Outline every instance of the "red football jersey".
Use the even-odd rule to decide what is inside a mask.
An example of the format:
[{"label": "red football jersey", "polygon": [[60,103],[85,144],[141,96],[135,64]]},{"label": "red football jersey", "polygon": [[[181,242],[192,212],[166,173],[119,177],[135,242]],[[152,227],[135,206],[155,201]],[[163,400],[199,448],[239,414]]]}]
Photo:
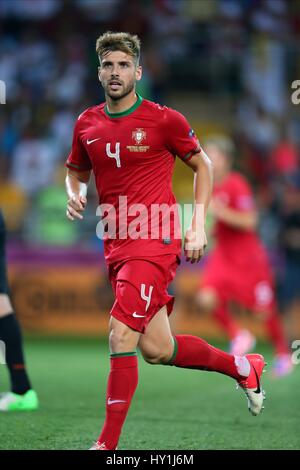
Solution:
[{"label": "red football jersey", "polygon": [[[227,251],[230,258],[235,258],[240,259],[255,256],[257,261],[260,252],[265,250],[254,230],[244,230],[233,227],[221,221],[217,221],[215,228],[215,235],[218,247],[223,250]],[[255,205],[251,189],[246,179],[239,173],[231,171],[221,184],[215,184],[213,192],[213,196],[217,199],[221,200],[225,206],[233,209],[246,212],[254,209]]]},{"label": "red football jersey", "polygon": [[[108,263],[131,258],[143,258],[168,254],[181,254],[181,240],[174,237],[174,221],[171,225],[170,236],[165,238],[161,230],[162,219],[158,218],[159,237],[154,239],[150,238],[153,227],[149,218],[152,206],[165,204],[169,207],[176,203],[172,188],[172,177],[176,155],[185,161],[200,150],[199,141],[184,116],[175,110],[138,97],[137,102],[126,112],[110,114],[105,103],[88,108],[80,115],[75,126],[71,152],[65,165],[74,171],[93,170],[100,204],[108,204],[113,206],[117,219],[116,238],[104,238],[105,259]],[[126,204],[128,209],[134,204],[143,204],[148,210],[146,220],[144,212],[141,224],[141,234],[145,237],[133,239],[124,234],[124,226],[119,232],[120,196],[127,197]],[[128,210],[127,221],[127,228],[140,214],[135,207],[133,211]],[[123,198],[121,204],[125,207]],[[114,215],[112,210],[109,216]]]}]

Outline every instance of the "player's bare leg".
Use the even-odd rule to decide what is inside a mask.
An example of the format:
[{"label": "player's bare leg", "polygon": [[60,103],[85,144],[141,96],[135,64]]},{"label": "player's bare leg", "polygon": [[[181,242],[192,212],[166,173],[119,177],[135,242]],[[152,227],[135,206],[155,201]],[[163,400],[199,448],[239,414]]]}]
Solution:
[{"label": "player's bare leg", "polygon": [[282,377],[292,372],[294,367],[291,358],[291,354],[281,318],[275,302],[275,304],[271,306],[267,312],[261,312],[257,314],[257,318],[264,323],[264,326],[273,346],[275,355],[273,364],[272,373],[274,377]]},{"label": "player's bare leg", "polygon": [[228,302],[220,297],[215,289],[210,287],[205,287],[197,294],[197,302],[199,306],[203,311],[212,313],[214,318],[230,339],[230,353],[234,355],[243,355],[254,349],[256,342],[255,338],[248,330],[240,328],[240,327],[234,319],[229,309]]},{"label": "player's bare leg", "polygon": [[4,294],[0,294],[0,318],[1,318],[13,312],[13,308],[10,300],[8,295]]},{"label": "player's bare leg", "polygon": [[171,331],[168,319],[166,308],[162,308],[155,316],[148,325],[145,335],[141,337],[138,345],[146,361],[152,364],[159,364],[172,365],[178,367],[218,372],[229,376],[235,379],[244,391],[248,399],[248,408],[253,415],[258,415],[261,411],[263,407],[264,393],[261,388],[260,379],[265,363],[264,358],[258,354],[251,354],[244,356],[234,356],[216,348],[210,345],[205,341],[198,337],[190,335],[177,335],[173,337]]},{"label": "player's bare leg", "polygon": [[166,307],[163,307],[152,319],[148,325],[145,334],[140,336],[138,346],[146,362],[153,364],[164,364],[170,361],[174,352],[174,339],[171,330]]},{"label": "player's bare leg", "polygon": [[23,411],[36,410],[38,407],[38,399],[35,391],[31,389],[31,385],[26,371],[23,352],[21,331],[9,297],[7,294],[0,294],[0,339],[4,342],[5,348],[5,357],[10,376],[11,386],[11,391],[0,394],[0,411]]},{"label": "player's bare leg", "polygon": [[101,433],[97,441],[90,450],[112,450],[116,449],[123,425],[138,383],[138,367],[136,350],[140,335],[139,333],[115,318],[111,316],[110,323],[109,345],[111,354],[111,367],[108,379],[106,399],[106,419]]},{"label": "player's bare leg", "polygon": [[124,353],[130,351],[135,351],[141,334],[128,326],[117,319],[111,316],[110,320],[109,329],[109,341],[110,353],[115,354]]}]

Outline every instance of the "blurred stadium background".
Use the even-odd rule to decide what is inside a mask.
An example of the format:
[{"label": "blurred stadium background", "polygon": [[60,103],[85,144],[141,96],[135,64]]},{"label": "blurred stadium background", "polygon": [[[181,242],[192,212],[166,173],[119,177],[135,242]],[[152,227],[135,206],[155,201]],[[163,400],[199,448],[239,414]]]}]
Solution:
[{"label": "blurred stadium background", "polygon": [[[87,212],[84,221],[71,223],[65,217],[64,163],[70,149],[73,126],[78,115],[86,108],[103,100],[102,90],[97,78],[96,38],[106,30],[120,30],[138,34],[142,41],[143,79],[138,88],[143,97],[174,107],[186,115],[201,141],[211,133],[230,135],[237,145],[236,167],[247,175],[254,189],[260,216],[259,230],[272,262],[283,319],[290,340],[300,338],[300,182],[299,163],[300,141],[300,106],[292,103],[292,82],[300,78],[300,0],[0,0],[0,79],[6,83],[6,104],[0,105],[0,206],[4,211],[8,229],[8,262],[13,300],[26,337],[53,336],[103,336],[107,334],[108,313],[113,300],[104,265],[102,242],[95,235],[97,198],[94,186],[90,187]],[[199,334],[208,339],[224,340],[220,331],[210,317],[200,314],[194,300],[201,273],[201,266],[190,266],[183,261],[173,287],[177,300],[173,321],[175,330]],[[178,160],[174,177],[175,192],[180,203],[192,202],[192,172]],[[264,341],[264,333],[259,322],[240,309],[235,309],[235,314]],[[38,341],[30,354],[38,354]]]}]

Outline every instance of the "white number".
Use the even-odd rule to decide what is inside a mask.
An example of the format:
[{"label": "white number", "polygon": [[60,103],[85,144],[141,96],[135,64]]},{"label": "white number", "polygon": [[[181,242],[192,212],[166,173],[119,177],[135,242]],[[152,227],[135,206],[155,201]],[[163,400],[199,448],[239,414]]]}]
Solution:
[{"label": "white number", "polygon": [[6,104],[6,85],[4,81],[0,80],[0,104]]},{"label": "white number", "polygon": [[6,347],[4,341],[0,340],[0,365],[2,364],[6,364]]},{"label": "white number", "polygon": [[150,304],[151,300],[152,293],[153,289],[153,286],[149,286],[149,292],[148,297],[145,293],[146,284],[141,284],[141,298],[147,302],[146,305],[146,310],[145,308],[146,312]]},{"label": "white number", "polygon": [[119,168],[121,167],[120,156],[120,144],[118,141],[116,144],[115,150],[114,154],[111,150],[111,144],[109,143],[106,144],[106,152],[108,157],[113,158],[116,160],[117,167]]},{"label": "white number", "polygon": [[295,90],[292,94],[291,99],[293,104],[297,105],[300,104],[300,80],[294,80],[291,85],[292,89],[296,89]]},{"label": "white number", "polygon": [[292,361],[292,363],[296,365],[300,364],[300,340],[294,340],[292,344],[292,349],[295,349],[291,357]]}]

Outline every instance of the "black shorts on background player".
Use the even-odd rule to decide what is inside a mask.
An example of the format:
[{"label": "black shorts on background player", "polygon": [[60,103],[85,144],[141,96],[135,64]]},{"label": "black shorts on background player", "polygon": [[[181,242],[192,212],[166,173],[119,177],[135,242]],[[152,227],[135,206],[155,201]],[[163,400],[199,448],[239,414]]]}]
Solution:
[{"label": "black shorts on background player", "polygon": [[6,263],[6,230],[3,215],[0,209],[0,340],[5,344],[5,351],[4,353],[7,367],[9,372],[11,385],[11,391],[0,394],[0,411],[8,412],[23,411],[32,411],[38,409],[39,404],[36,392],[32,390],[31,385],[26,369],[23,351],[22,340],[22,335],[19,323],[11,305],[8,296],[9,290],[8,285]]},{"label": "black shorts on background player", "polygon": [[6,231],[5,224],[3,216],[2,211],[0,211],[0,294],[4,294],[2,293],[8,294],[7,269],[6,271],[6,255],[5,251],[6,235]]}]

